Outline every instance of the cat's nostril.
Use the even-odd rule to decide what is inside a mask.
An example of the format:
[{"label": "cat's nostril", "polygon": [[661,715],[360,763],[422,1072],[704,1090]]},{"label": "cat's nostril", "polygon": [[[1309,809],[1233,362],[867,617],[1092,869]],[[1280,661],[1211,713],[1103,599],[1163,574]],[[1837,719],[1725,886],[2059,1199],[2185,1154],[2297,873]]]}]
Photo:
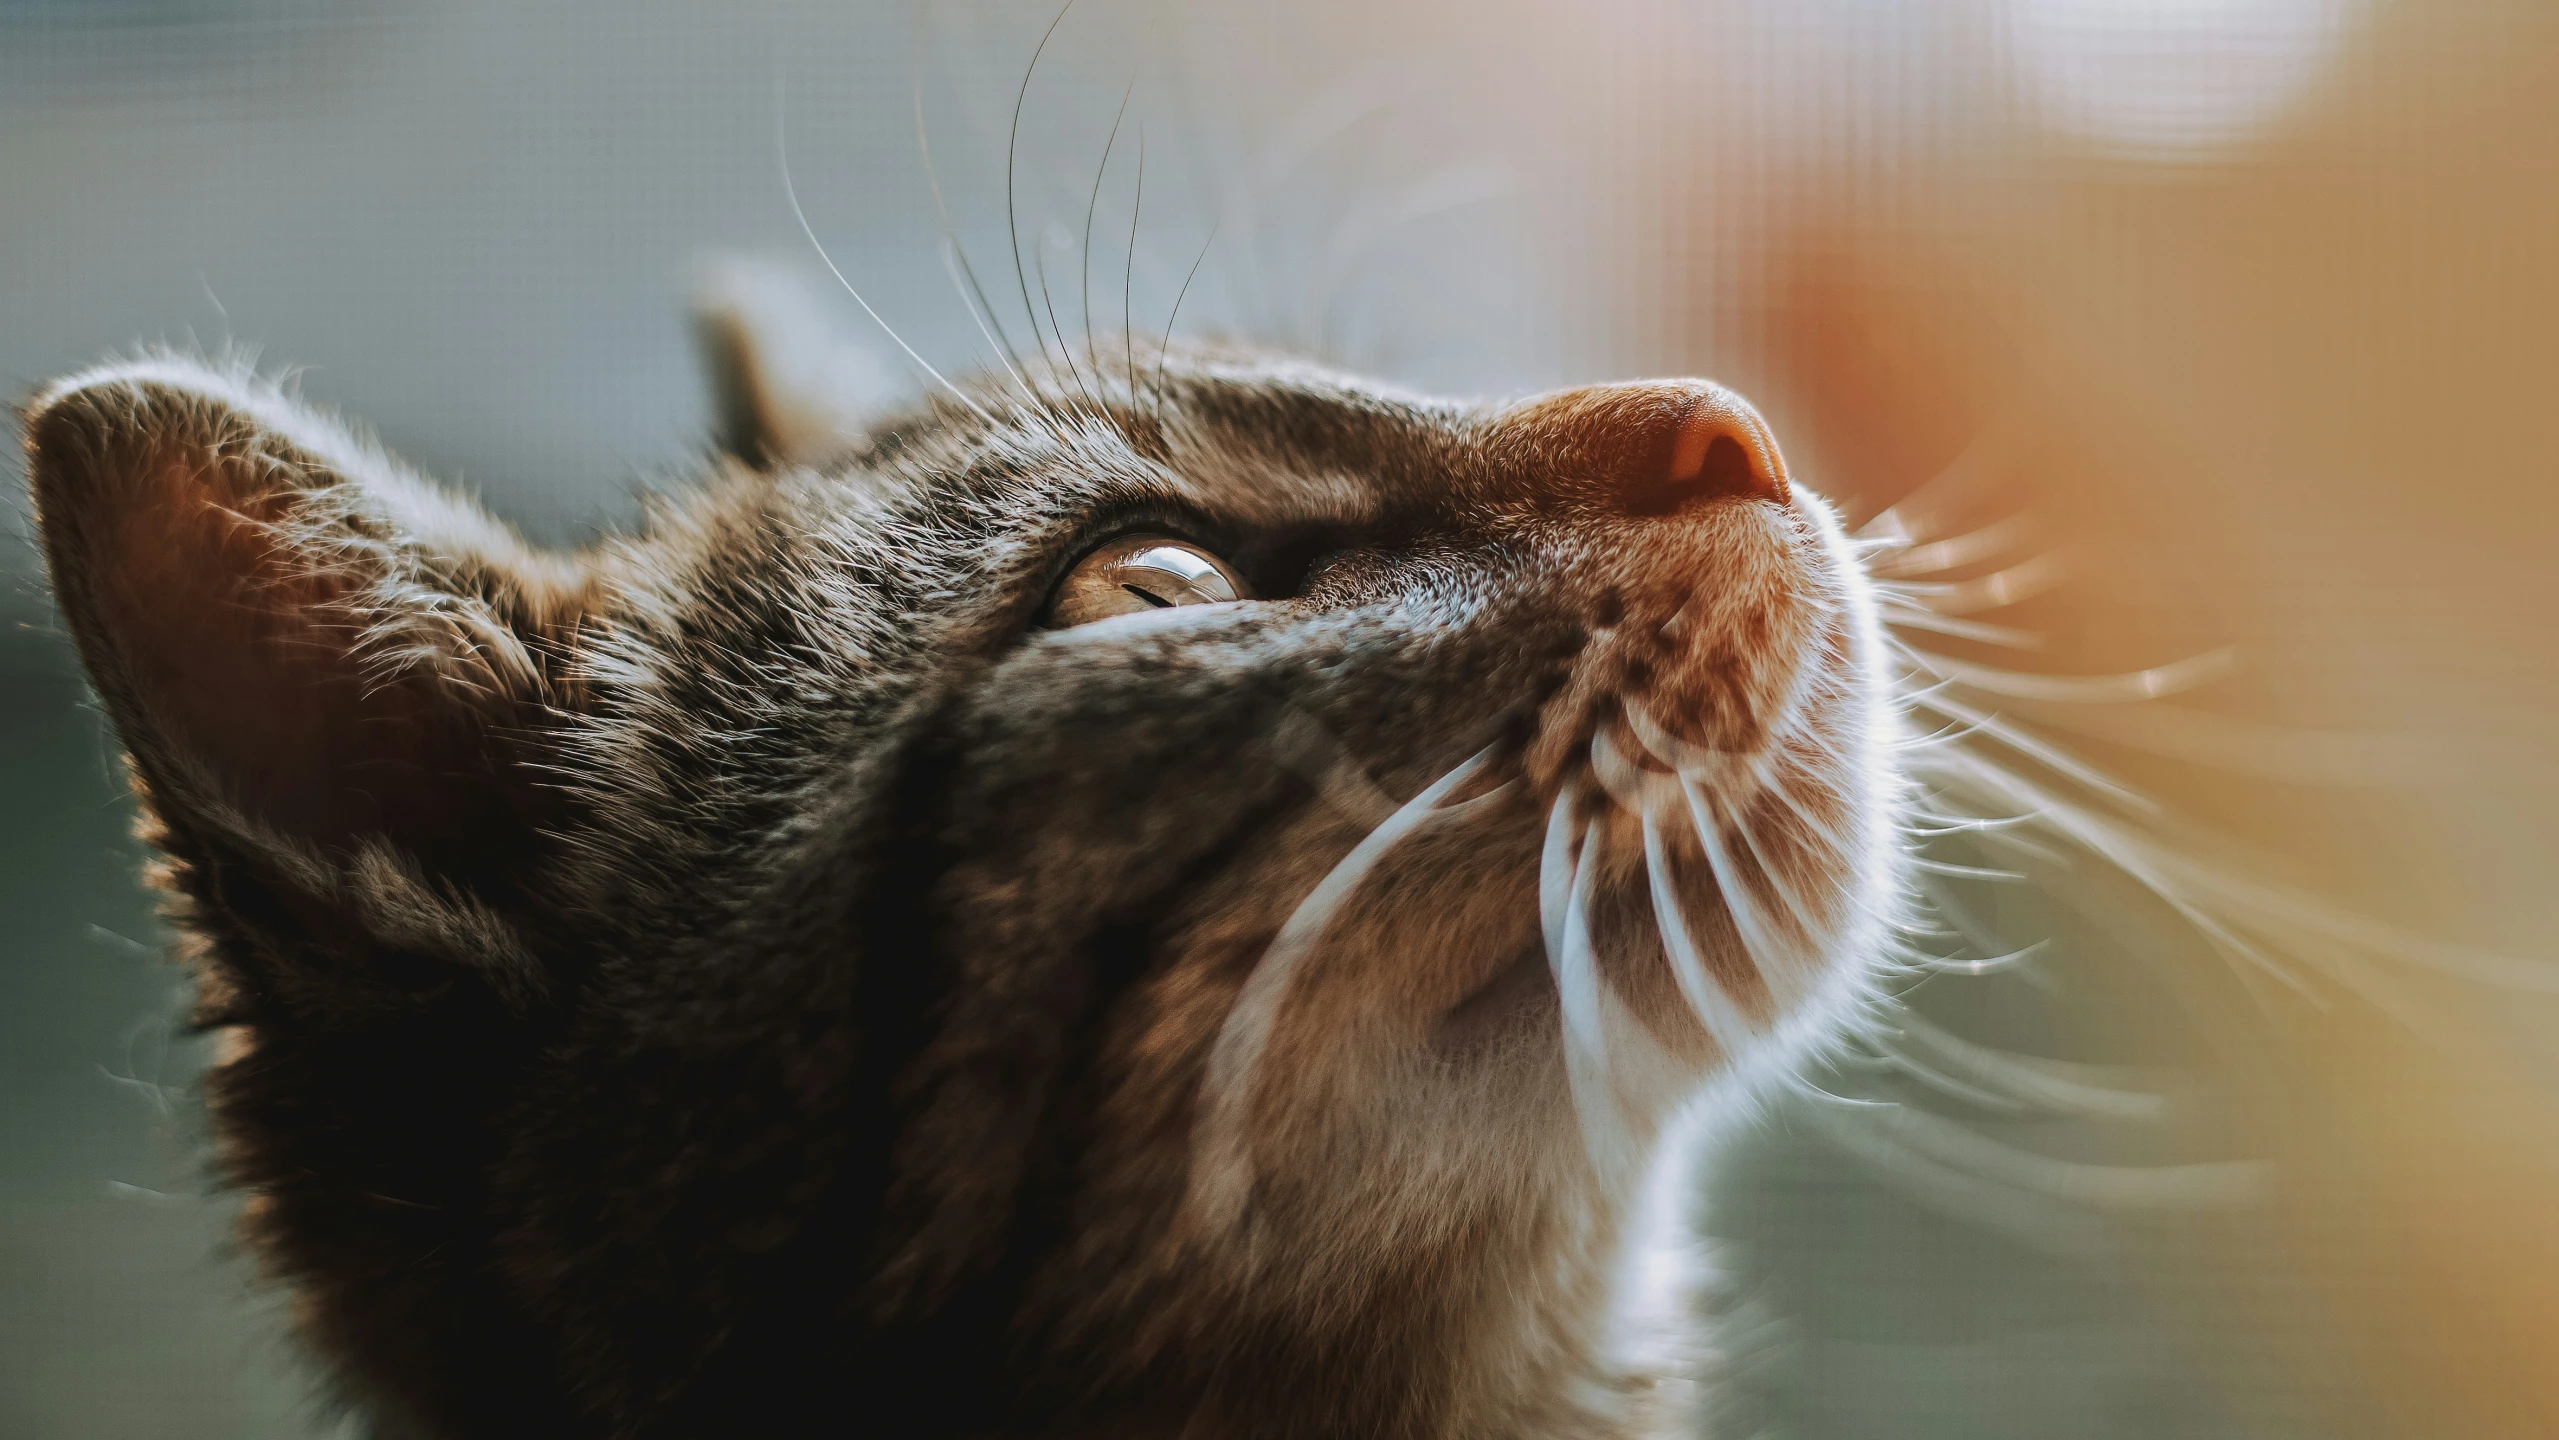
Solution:
[{"label": "cat's nostril", "polygon": [[1647,457],[1649,463],[1623,478],[1619,502],[1628,513],[1641,516],[1666,516],[1694,504],[1727,497],[1764,499],[1783,505],[1790,497],[1783,461],[1763,419],[1740,397],[1719,387],[1705,386],[1695,392],[1665,446],[1655,447]]},{"label": "cat's nostril", "polygon": [[1691,483],[1712,493],[1740,493],[1764,487],[1739,443],[1729,435],[1718,435],[1712,439]]}]

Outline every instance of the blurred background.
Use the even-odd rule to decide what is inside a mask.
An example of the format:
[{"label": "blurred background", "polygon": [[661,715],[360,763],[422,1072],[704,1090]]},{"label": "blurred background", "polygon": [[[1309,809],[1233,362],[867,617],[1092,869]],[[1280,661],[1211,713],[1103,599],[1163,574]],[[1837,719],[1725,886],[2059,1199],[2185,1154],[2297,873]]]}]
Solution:
[{"label": "blurred background", "polygon": [[[1722,1433],[1807,1438],[2559,1435],[2559,887],[2550,718],[2558,701],[2559,11],[2535,0],[1399,0],[1395,3],[1079,0],[1023,83],[1054,9],[1043,4],[630,0],[0,0],[0,380],[15,392],[137,342],[246,346],[541,539],[571,544],[629,520],[643,491],[686,483],[710,427],[683,310],[710,274],[802,289],[813,353],[888,404],[921,386],[826,272],[789,203],[890,325],[945,370],[993,357],[949,270],[964,249],[1018,343],[1007,220],[1064,325],[1241,334],[1434,390],[1490,394],[1657,373],[1713,374],[1760,402],[1804,478],[1906,549],[1880,563],[1928,589],[1929,633],[1981,720],[1955,743],[2062,745],[2142,798],[2102,800],[2113,856],[1956,830],[1928,842],[1949,960],[1913,968],[1897,1028],[1725,1139],[1696,1187],[1722,1325]],[[162,965],[115,754],[45,601],[14,469],[15,528],[0,573],[0,1434],[38,1437],[346,1434],[282,1339],[281,1305],[225,1247],[230,1201],[207,1190],[179,977]]]}]

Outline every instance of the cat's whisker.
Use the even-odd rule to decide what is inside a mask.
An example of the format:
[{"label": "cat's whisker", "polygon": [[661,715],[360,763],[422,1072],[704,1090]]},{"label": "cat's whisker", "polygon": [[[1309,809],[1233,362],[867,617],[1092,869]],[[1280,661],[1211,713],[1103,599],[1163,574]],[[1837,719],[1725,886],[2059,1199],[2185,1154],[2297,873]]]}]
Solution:
[{"label": "cat's whisker", "polygon": [[1925,543],[1935,527],[1921,517],[1921,511],[1967,482],[1979,483],[1990,475],[2013,468],[2021,437],[2019,423],[2011,417],[2002,417],[1982,426],[1954,458],[1926,477],[1907,494],[1854,528],[1856,543],[1872,543],[1869,537],[1880,537],[1883,544],[1899,546]]},{"label": "cat's whisker", "polygon": [[[988,326],[969,299],[964,278],[965,258],[955,241],[947,241],[939,248],[945,273],[976,323],[980,334],[992,345],[1001,347],[1003,342]],[[1006,367],[1006,372],[1023,398],[1036,404],[1037,398],[1028,381],[1011,368],[1012,360],[999,349],[995,359]]]},{"label": "cat's whisker", "polygon": [[[1987,575],[1955,581],[1887,580],[1879,589],[1896,602],[1939,617],[1951,617],[2015,605],[2058,587],[2069,579],[2069,560],[2063,552],[2048,551]],[[1919,623],[1888,611],[1887,619],[1897,625]]]},{"label": "cat's whisker", "polygon": [[[1992,741],[2128,809],[2155,814],[2158,803],[2008,720],[1955,698],[1942,686],[1906,696],[1908,705],[1969,723],[1973,734]],[[1935,765],[1964,773],[1999,792],[2020,797],[2019,810],[2037,811],[2042,803],[2042,791],[1966,748],[1917,752],[1903,762],[1914,766]]]},{"label": "cat's whisker", "polygon": [[1181,306],[1218,232],[1218,226],[1213,223],[1207,237],[1177,293],[1166,322],[1163,339],[1160,345],[1152,392],[1154,415],[1157,432],[1162,433],[1163,380],[1166,360],[1171,352],[1171,339]]},{"label": "cat's whisker", "polygon": [[1842,833],[1834,822],[1814,815],[1805,809],[1794,793],[1794,787],[1784,782],[1790,777],[1771,774],[1761,777],[1757,792],[1772,798],[1812,836],[1834,854],[1842,854],[1849,851],[1855,843],[1852,838]]},{"label": "cat's whisker", "polygon": [[[1914,904],[1893,924],[1893,933],[1904,941],[1918,938],[1956,940],[1962,938],[1951,929],[1936,923],[1924,906]],[[1895,942],[1894,947],[1917,960],[1940,959],[1932,952],[1925,952],[1910,944]]]},{"label": "cat's whisker", "polygon": [[1899,737],[1890,742],[1895,753],[1906,757],[1958,745],[1983,729],[1982,723],[1971,721],[1954,721],[1922,734]]},{"label": "cat's whisker", "polygon": [[[1126,89],[1110,130],[1088,197],[1088,206],[1079,253],[1079,307],[1084,334],[1086,360],[1095,373],[1095,385],[1101,386],[1100,362],[1095,354],[1090,303],[1090,268],[1092,235],[1099,195],[1134,86],[1133,82]],[[1087,399],[1099,411],[1102,407],[1100,401],[1088,392]]]},{"label": "cat's whisker", "polygon": [[2049,676],[1982,666],[1920,651],[1926,671],[1977,691],[2010,699],[2071,704],[2115,704],[2158,699],[2189,691],[2228,675],[2235,667],[2235,650],[2225,646],[2172,663],[2136,671],[2100,676]]},{"label": "cat's whisker", "polygon": [[2039,527],[2031,516],[2020,513],[1970,532],[1938,541],[1900,548],[1869,562],[1869,568],[1881,578],[1898,580],[1910,577],[1942,573],[2024,548]]},{"label": "cat's whisker", "polygon": [[[1550,904],[1545,917],[1550,975],[1558,997],[1568,1089],[1589,1160],[1595,1173],[1605,1178],[1619,1173],[1633,1144],[1611,1072],[1610,999],[1598,971],[1596,947],[1589,928],[1588,909],[1598,873],[1604,827],[1595,819],[1580,827],[1577,845],[1570,837],[1577,793],[1569,786],[1558,797],[1550,816],[1541,879],[1541,900]],[[1558,887],[1551,878],[1569,853],[1569,874]],[[1551,904],[1560,888],[1560,906]]]},{"label": "cat's whisker", "polygon": [[[1830,932],[1830,927],[1808,911],[1799,885],[1790,878],[1788,868],[1772,863],[1761,844],[1757,829],[1734,816],[1734,829],[1784,910],[1786,919],[1792,922],[1797,952],[1809,955],[1816,951]],[[1773,790],[1785,801],[1783,788]]]},{"label": "cat's whisker", "polygon": [[1918,630],[2010,649],[2031,651],[2043,649],[2045,639],[2040,633],[2022,628],[1969,621],[1931,610],[1887,603],[1881,610],[1881,617],[1887,625],[1897,630]]},{"label": "cat's whisker", "polygon": [[2141,1077],[2125,1069],[2079,1064],[2009,1053],[1969,1041],[1905,1008],[1881,1035],[1899,1043],[1891,1053],[1898,1060],[1915,1060],[1914,1049],[1935,1072],[2000,1093],[2033,1110],[2055,1115],[2084,1115],[2145,1123],[2163,1118],[2168,1108],[2167,1096],[2141,1085]]},{"label": "cat's whisker", "polygon": [[1914,877],[1914,884],[1925,899],[1930,913],[1951,927],[1964,944],[1976,951],[1998,956],[2003,949],[2003,943],[1994,928],[1984,922],[1943,883],[1944,877],[1931,876],[1923,872]]},{"label": "cat's whisker", "polygon": [[[1977,976],[1996,974],[2025,967],[2045,953],[2051,942],[2043,940],[2003,954],[1977,959],[1969,959],[1936,955],[1914,950],[1905,951],[1900,958],[1907,968],[1926,973],[1941,973]],[[1959,939],[1951,930],[1943,933]]]},{"label": "cat's whisker", "polygon": [[[1195,1213],[1222,1229],[1240,1218],[1256,1177],[1250,1120],[1261,1064],[1300,970],[1328,932],[1334,918],[1375,868],[1399,843],[1440,816],[1441,802],[1489,764],[1497,747],[1488,746],[1459,764],[1377,825],[1335,865],[1293,910],[1253,970],[1228,1013],[1207,1060],[1192,1147],[1196,1161],[1188,1199]],[[1468,818],[1483,813],[1473,808],[1489,795],[1450,809]]]},{"label": "cat's whisker", "polygon": [[1574,816],[1581,800],[1577,783],[1568,777],[1550,804],[1541,849],[1538,876],[1539,910],[1544,948],[1552,963],[1564,948],[1564,922],[1574,876]]},{"label": "cat's whisker", "polygon": [[1126,254],[1124,259],[1122,328],[1124,369],[1128,391],[1128,406],[1133,417],[1139,394],[1134,362],[1132,318],[1134,255],[1141,220],[1145,171],[1146,137],[1144,122],[1142,117],[1138,138],[1138,157]]},{"label": "cat's whisker", "polygon": [[1656,721],[1645,707],[1630,701],[1621,706],[1620,712],[1635,737],[1648,751],[1680,773],[1710,784],[1728,783],[1736,766],[1747,764],[1747,757],[1734,752],[1696,746],[1673,735]]},{"label": "cat's whisker", "polygon": [[1282,766],[1311,785],[1327,804],[1354,822],[1371,828],[1386,823],[1400,808],[1317,717],[1297,705],[1286,706],[1269,736],[1270,751]]},{"label": "cat's whisker", "polygon": [[[1676,787],[1683,782],[1714,787],[1717,794],[1732,790],[1771,797],[1815,838],[1835,853],[1846,853],[1852,842],[1832,822],[1807,812],[1778,768],[1788,763],[1784,751],[1774,748],[1749,754],[1699,751],[1667,735],[1640,707],[1628,706],[1628,714],[1640,742],[1653,749],[1648,736],[1657,736],[1669,747],[1676,747],[1682,758],[1692,760],[1711,755],[1717,764],[1693,765],[1663,779]],[[1774,883],[1781,872],[1767,865],[1748,829],[1735,822]],[[1820,934],[1820,928],[1804,922],[1806,936]],[[1836,754],[1824,748],[1825,758],[1840,759]],[[1655,751],[1655,758],[1672,763]]]},{"label": "cat's whisker", "polygon": [[1609,727],[1602,726],[1592,737],[1588,746],[1590,771],[1601,787],[1620,808],[1631,814],[1646,813],[1652,807],[1654,795],[1659,791],[1676,786],[1676,774],[1670,771],[1648,769],[1624,753],[1612,739]]},{"label": "cat's whisker", "polygon": [[2259,1193],[2271,1176],[2268,1162],[2240,1160],[2157,1165],[2108,1165],[2058,1159],[1999,1142],[1958,1121],[1904,1105],[1862,1137],[1869,1143],[1902,1147],[1957,1174],[1985,1180],[2010,1192],[2046,1197],[2082,1213],[2219,1209]]},{"label": "cat's whisker", "polygon": [[1900,1102],[1888,1099],[1842,1095],[1822,1088],[1805,1075],[1792,1070],[1778,1071],[1772,1078],[1776,1087],[1791,1095],[1819,1106],[1855,1111],[1890,1110],[1899,1108]]},{"label": "cat's whisker", "polygon": [[1029,87],[1045,49],[1076,0],[1064,0],[1036,46],[1019,85],[1008,134],[1005,174],[1005,192],[1008,234],[1021,302],[1044,361],[1047,357],[1047,339],[1039,328],[1038,313],[1031,305],[1027,275],[1022,262],[1017,210],[1016,170],[1020,125]]},{"label": "cat's whisker", "polygon": [[1892,505],[1884,508],[1851,529],[1849,542],[1864,557],[1918,543],[1918,537],[1911,531],[1901,515],[1901,505]]},{"label": "cat's whisker", "polygon": [[1598,873],[1603,831],[1593,821],[1581,824],[1559,924],[1561,947],[1551,958],[1567,1040],[1584,1053],[1604,1061],[1607,1054],[1606,1038],[1599,1009],[1599,983],[1595,947],[1588,929],[1588,908]]},{"label": "cat's whisker", "polygon": [[877,311],[843,273],[818,237],[798,198],[787,151],[787,114],[784,78],[777,72],[775,96],[775,134],[777,158],[788,204],[805,237],[831,274],[863,311],[922,371],[968,409],[992,426],[994,417],[920,355]]},{"label": "cat's whisker", "polygon": [[[1906,667],[1905,672],[1895,680],[1896,707],[1906,712],[1912,708],[1924,707],[1930,699],[1953,688],[1957,682],[1925,675],[1922,671]],[[1920,683],[1924,677],[1928,683]]]},{"label": "cat's whisker", "polygon": [[[1745,754],[1699,749],[1668,734],[1640,706],[1628,705],[1623,711],[1638,741],[1657,756],[1680,766],[1674,774],[1660,777],[1681,795],[1748,953],[1777,994],[1787,992],[1792,966],[1774,964],[1780,957],[1813,947],[1830,928],[1817,919],[1784,867],[1772,863],[1750,825],[1736,813],[1731,826],[1795,932],[1791,946],[1782,942],[1775,917],[1768,915],[1754,891],[1745,888],[1739,858],[1722,843],[1723,796],[1735,792],[1773,797],[1815,841],[1836,854],[1850,853],[1853,843],[1835,825],[1806,811],[1775,768],[1785,762],[1776,750]],[[1602,761],[1613,754],[1604,732],[1593,740],[1594,771],[1607,785],[1610,772]],[[1647,802],[1627,803],[1650,827],[1655,817]]]},{"label": "cat's whisker", "polygon": [[929,0],[920,0],[908,49],[908,65],[913,112],[919,155],[946,239],[946,270],[956,263],[955,288],[981,333],[994,345],[1009,377],[1028,399],[1037,399],[1009,337],[987,298],[960,243],[938,177],[938,170],[931,155],[919,58],[921,47],[912,37],[920,34]]},{"label": "cat's whisker", "polygon": [[[1834,824],[1806,811],[1773,768],[1786,762],[1783,753],[1775,749],[1752,753],[1711,751],[1689,746],[1666,733],[1639,707],[1629,705],[1625,711],[1638,739],[1667,763],[1675,765],[1684,781],[1723,793],[1733,791],[1771,796],[1834,852],[1847,852],[1852,842]],[[1825,760],[1845,760],[1833,748],[1816,740],[1819,752]],[[1673,752],[1670,756],[1661,755],[1664,748]]]},{"label": "cat's whisker", "polygon": [[1904,1053],[1886,1049],[1875,1052],[1855,1051],[1840,1054],[1832,1063],[1863,1071],[1905,1078],[1946,1097],[2006,1118],[2024,1117],[2033,1108],[2014,1097],[1963,1080]]},{"label": "cat's whisker", "polygon": [[[1271,752],[1281,765],[1310,784],[1327,804],[1363,827],[1380,826],[1402,808],[1320,718],[1293,703],[1285,707],[1269,738]],[[1429,817],[1434,829],[1474,823],[1506,806],[1524,785],[1516,774],[1478,795],[1463,801],[1442,801]]]},{"label": "cat's whisker", "polygon": [[[2001,803],[2036,812],[2056,834],[2107,863],[2155,895],[2203,939],[2230,958],[2301,993],[2310,994],[2302,976],[2199,901],[2186,877],[2173,873],[2163,849],[2127,825],[2051,791],[1981,757],[1958,752],[1941,758],[1942,773],[1974,782]],[[1941,911],[1955,912],[1954,899],[1923,872],[1916,877],[1932,890]]]},{"label": "cat's whisker", "polygon": [[1045,275],[1045,254],[1034,250],[1034,269],[1040,281],[1040,293],[1043,306],[1048,311],[1051,328],[1056,332],[1060,353],[1076,391],[1075,397],[1060,396],[1068,412],[1084,418],[1101,419],[1100,414],[1068,347],[1054,311],[1052,296]]},{"label": "cat's whisker", "polygon": [[1655,924],[1678,985],[1696,1017],[1726,1056],[1740,1056],[1752,1037],[1752,1027],[1719,984],[1708,975],[1672,878],[1657,811],[1648,805],[1641,818],[1647,873]]},{"label": "cat's whisker", "polygon": [[1682,775],[1681,786],[1696,834],[1748,959],[1781,1005],[1791,1006],[1802,998],[1806,982],[1791,962],[1791,950],[1772,930],[1739,860],[1723,841],[1720,811],[1711,791]]},{"label": "cat's whisker", "polygon": [[1925,809],[1913,805],[1904,811],[1911,821],[1904,826],[1905,833],[1926,836],[1966,833],[2004,832],[2035,824],[2038,816],[2018,815],[1990,817],[1970,816]]},{"label": "cat's whisker", "polygon": [[[2058,871],[2067,867],[2068,859],[2061,852],[2038,840],[2028,838],[2030,832],[2011,827],[1994,827],[1976,832],[1976,843]],[[1923,831],[1906,829],[1903,833],[1913,841],[1922,844],[1938,836],[1965,832],[1940,830],[1933,836]]]},{"label": "cat's whisker", "polygon": [[1935,860],[1920,856],[1911,856],[1907,861],[1914,869],[1951,878],[1971,879],[1991,882],[2017,884],[2024,883],[2027,878],[2023,873],[1995,868],[1967,865]]}]

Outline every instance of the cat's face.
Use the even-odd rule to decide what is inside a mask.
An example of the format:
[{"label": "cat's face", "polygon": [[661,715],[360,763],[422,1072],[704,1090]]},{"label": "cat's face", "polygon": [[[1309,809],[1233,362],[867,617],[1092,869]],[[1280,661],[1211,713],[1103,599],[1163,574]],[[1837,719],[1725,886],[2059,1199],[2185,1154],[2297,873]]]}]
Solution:
[{"label": "cat's face", "polygon": [[1606,1301],[1628,1201],[1667,1124],[1720,1076],[1773,1063],[1836,1021],[1872,973],[1895,890],[1889,708],[1874,617],[1853,553],[1747,405],[1702,381],[1599,387],[1506,404],[1435,403],[1253,354],[1192,350],[1049,381],[1039,402],[994,381],[869,431],[825,467],[730,474],[637,536],[575,560],[535,555],[271,391],[167,359],[80,376],[42,397],[29,421],[38,499],[63,607],[138,764],[224,1020],[255,1049],[215,1080],[236,1176],[263,1195],[262,1239],[358,1377],[438,1425],[557,1424],[676,1434],[815,1387],[879,1383],[921,1364],[967,1371],[952,1430],[1079,1413],[1307,1433],[1307,1424],[1477,1433],[1544,1414],[1540,1376],[1599,1363],[1581,1332]]}]

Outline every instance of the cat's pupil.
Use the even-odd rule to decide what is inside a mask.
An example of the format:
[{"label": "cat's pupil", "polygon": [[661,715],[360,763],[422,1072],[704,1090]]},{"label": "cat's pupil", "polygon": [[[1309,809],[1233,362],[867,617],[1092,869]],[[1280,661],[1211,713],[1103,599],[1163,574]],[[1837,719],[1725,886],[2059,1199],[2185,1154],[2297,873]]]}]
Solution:
[{"label": "cat's pupil", "polygon": [[1162,608],[1171,608],[1174,603],[1134,584],[1125,584],[1122,588],[1151,605]]}]

